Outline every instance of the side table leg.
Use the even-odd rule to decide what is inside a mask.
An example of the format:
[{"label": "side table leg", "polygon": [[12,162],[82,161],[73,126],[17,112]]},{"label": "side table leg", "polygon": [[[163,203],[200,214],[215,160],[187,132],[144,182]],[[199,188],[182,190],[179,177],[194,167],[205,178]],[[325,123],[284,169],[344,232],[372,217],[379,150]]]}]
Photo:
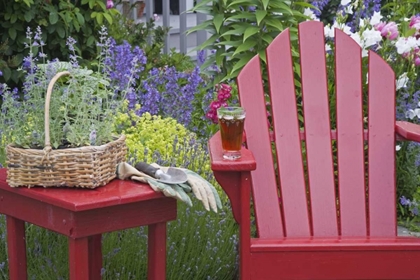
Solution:
[{"label": "side table leg", "polygon": [[96,234],[98,235],[90,236],[89,239],[89,268],[90,280],[100,280],[101,278],[102,261],[101,238],[102,238],[101,234]]},{"label": "side table leg", "polygon": [[166,276],[166,222],[161,222],[163,223],[152,224],[148,226],[148,280],[165,280]]},{"label": "side table leg", "polygon": [[68,238],[69,244],[69,260],[70,280],[89,280],[89,237],[78,238],[74,239],[70,237]]},{"label": "side table leg", "polygon": [[8,252],[9,268],[9,272],[10,280],[20,280],[27,279],[27,263],[26,250],[25,229],[25,225],[24,221],[8,216],[6,216],[7,228],[7,238]]}]

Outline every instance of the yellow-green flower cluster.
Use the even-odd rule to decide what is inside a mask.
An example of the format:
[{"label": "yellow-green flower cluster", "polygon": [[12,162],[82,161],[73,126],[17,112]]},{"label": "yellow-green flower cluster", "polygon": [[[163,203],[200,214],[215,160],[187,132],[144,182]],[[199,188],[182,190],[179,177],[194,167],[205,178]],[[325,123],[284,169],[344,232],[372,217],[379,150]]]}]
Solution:
[{"label": "yellow-green flower cluster", "polygon": [[210,170],[208,155],[202,147],[196,140],[196,135],[188,130],[174,119],[169,117],[165,118],[147,113],[137,117],[134,110],[127,113],[120,113],[116,115],[115,130],[127,136],[126,141],[128,148],[128,158],[129,162],[143,161],[150,162],[157,162],[161,164],[168,165],[184,166],[193,170],[201,169],[201,171]]}]

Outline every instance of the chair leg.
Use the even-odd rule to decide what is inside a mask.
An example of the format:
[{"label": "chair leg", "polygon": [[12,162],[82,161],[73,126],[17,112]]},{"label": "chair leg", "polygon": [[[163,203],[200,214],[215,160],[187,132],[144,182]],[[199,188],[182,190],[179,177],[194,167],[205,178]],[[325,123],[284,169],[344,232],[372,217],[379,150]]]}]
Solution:
[{"label": "chair leg", "polygon": [[70,280],[89,280],[89,264],[90,266],[89,259],[89,237],[78,238],[74,239],[70,237],[68,238],[69,244],[69,260]]},{"label": "chair leg", "polygon": [[90,280],[100,280],[101,278],[102,260],[101,238],[102,238],[101,234],[96,234],[98,235],[90,236],[88,241],[89,243],[89,270]]},{"label": "chair leg", "polygon": [[166,276],[166,221],[161,223],[153,224],[149,225],[148,230],[148,280],[165,280]]},{"label": "chair leg", "polygon": [[9,274],[10,280],[22,280],[27,279],[27,262],[26,251],[25,228],[25,222],[21,220],[8,216],[6,216],[7,226],[7,242],[8,250],[9,270]]}]

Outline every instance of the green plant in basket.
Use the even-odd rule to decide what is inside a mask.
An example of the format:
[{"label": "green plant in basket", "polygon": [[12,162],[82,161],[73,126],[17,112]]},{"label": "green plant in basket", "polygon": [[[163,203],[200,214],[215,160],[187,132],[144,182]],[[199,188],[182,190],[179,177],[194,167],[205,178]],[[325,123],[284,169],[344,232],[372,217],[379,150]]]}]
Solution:
[{"label": "green plant in basket", "polygon": [[[66,41],[71,53],[69,62],[47,61],[43,52],[43,43],[41,39],[39,27],[32,38],[32,32],[28,29],[27,36],[29,40],[29,55],[25,58],[22,70],[25,74],[24,85],[21,92],[16,89],[9,89],[6,85],[2,85],[1,91],[3,99],[1,110],[2,110],[1,126],[3,147],[7,144],[12,144],[17,147],[36,149],[43,149],[46,137],[45,128],[45,112],[47,88],[53,77],[59,73],[64,74],[53,85],[49,108],[49,114],[50,142],[53,149],[71,148],[85,146],[100,146],[113,140],[113,125],[115,112],[121,108],[126,93],[132,84],[133,77],[130,77],[127,88],[123,89],[113,86],[107,74],[108,70],[106,64],[108,52],[105,41],[101,43],[102,48],[97,69],[95,71],[83,68],[78,63],[78,58],[74,46],[75,42],[71,37]],[[136,61],[132,61],[132,67],[137,67]]]}]

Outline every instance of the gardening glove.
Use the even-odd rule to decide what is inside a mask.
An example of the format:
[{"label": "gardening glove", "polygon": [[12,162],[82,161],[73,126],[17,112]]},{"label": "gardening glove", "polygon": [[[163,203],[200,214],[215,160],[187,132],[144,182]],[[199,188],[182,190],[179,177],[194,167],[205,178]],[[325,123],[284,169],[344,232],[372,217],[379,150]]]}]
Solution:
[{"label": "gardening glove", "polygon": [[[182,168],[177,168],[183,171],[187,174],[187,184],[178,184],[184,187],[190,187],[190,189],[193,193],[196,198],[202,202],[204,207],[207,211],[212,210],[217,214],[217,209],[222,209],[222,203],[220,200],[219,194],[212,184],[196,173],[188,169]],[[163,171],[167,171],[168,167],[160,167]]]},{"label": "gardening glove", "polygon": [[[183,186],[166,184],[158,181],[154,178],[138,170],[126,162],[122,162],[117,165],[116,173],[118,178],[122,180],[129,179],[149,184],[150,187],[156,192],[161,192],[168,197],[172,197],[185,203],[190,206],[192,206],[192,202],[190,198],[186,193],[186,191],[191,192],[191,188],[187,185]],[[160,167],[156,165],[152,164],[154,167]]]},{"label": "gardening glove", "polygon": [[214,186],[198,174],[192,171],[187,169],[181,168],[187,175],[187,182],[191,188],[195,196],[199,201],[200,199],[208,212],[210,207],[216,214],[218,209],[222,209],[222,204],[218,193]]},{"label": "gardening glove", "polygon": [[[217,214],[218,209],[222,209],[222,204],[219,196],[217,191],[212,184],[203,178],[198,174],[190,170],[182,168],[177,168],[185,172],[187,176],[187,186],[185,186],[186,184],[178,184],[186,188],[189,186],[191,190],[197,199],[201,201],[204,207],[207,211],[212,210]],[[168,167],[160,167],[157,165],[154,167],[159,167],[165,172],[167,171]]]}]

